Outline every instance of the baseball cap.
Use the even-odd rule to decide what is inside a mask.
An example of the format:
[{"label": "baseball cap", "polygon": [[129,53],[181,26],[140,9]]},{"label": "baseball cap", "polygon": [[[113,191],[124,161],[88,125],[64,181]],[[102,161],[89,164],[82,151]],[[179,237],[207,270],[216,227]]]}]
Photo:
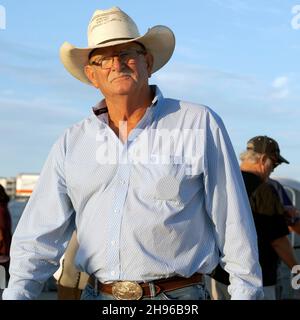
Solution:
[{"label": "baseball cap", "polygon": [[280,155],[280,151],[278,143],[273,139],[267,136],[258,136],[251,138],[247,143],[247,150],[252,150],[259,153],[263,153],[269,156],[270,158],[275,160],[279,164],[284,163],[282,162],[289,164],[289,162],[284,158]]}]

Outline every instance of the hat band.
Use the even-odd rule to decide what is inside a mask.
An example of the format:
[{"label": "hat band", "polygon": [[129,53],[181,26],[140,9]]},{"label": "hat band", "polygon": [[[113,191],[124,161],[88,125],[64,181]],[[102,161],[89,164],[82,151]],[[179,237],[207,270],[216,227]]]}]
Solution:
[{"label": "hat band", "polygon": [[131,37],[129,38],[117,38],[106,40],[97,44],[98,45],[99,45],[115,41],[124,40],[131,40],[135,38],[131,38]]}]

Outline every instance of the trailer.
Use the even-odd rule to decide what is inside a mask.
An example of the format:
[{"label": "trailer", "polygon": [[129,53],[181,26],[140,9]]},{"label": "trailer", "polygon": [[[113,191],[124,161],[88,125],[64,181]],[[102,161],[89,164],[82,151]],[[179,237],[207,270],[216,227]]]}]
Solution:
[{"label": "trailer", "polygon": [[30,197],[31,193],[32,193],[35,186],[38,180],[39,176],[39,174],[34,174],[22,173],[16,176],[16,197]]}]

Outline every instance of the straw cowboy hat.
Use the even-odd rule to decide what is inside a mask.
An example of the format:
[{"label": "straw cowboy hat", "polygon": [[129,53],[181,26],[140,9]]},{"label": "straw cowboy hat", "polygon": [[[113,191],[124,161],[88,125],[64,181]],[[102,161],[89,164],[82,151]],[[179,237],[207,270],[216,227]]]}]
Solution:
[{"label": "straw cowboy hat", "polygon": [[88,60],[90,52],[97,48],[102,48],[136,41],[140,43],[153,55],[154,61],[152,74],[165,65],[172,56],[175,46],[175,38],[173,33],[168,27],[160,25],[155,26],[149,29],[145,35],[141,36],[135,23],[127,14],[117,7],[114,7],[107,10],[95,10],[88,27],[88,48],[78,48],[67,42],[63,43],[60,49],[60,57],[64,66],[74,77],[83,82],[92,85],[84,73],[84,66],[88,64]]}]

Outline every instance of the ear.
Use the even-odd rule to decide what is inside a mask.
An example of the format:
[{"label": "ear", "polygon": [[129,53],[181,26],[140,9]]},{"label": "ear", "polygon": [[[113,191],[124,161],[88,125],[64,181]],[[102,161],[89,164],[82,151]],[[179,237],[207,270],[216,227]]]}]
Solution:
[{"label": "ear", "polygon": [[266,164],[264,163],[266,162],[268,158],[266,154],[263,154],[260,159],[260,161],[262,164]]},{"label": "ear", "polygon": [[98,88],[98,85],[96,80],[95,71],[93,67],[94,66],[88,65],[87,64],[84,68],[85,75],[86,75],[89,80],[95,88]]},{"label": "ear", "polygon": [[146,59],[147,66],[148,76],[150,78],[152,74],[152,70],[154,61],[152,54],[148,53],[147,53],[145,57]]}]

